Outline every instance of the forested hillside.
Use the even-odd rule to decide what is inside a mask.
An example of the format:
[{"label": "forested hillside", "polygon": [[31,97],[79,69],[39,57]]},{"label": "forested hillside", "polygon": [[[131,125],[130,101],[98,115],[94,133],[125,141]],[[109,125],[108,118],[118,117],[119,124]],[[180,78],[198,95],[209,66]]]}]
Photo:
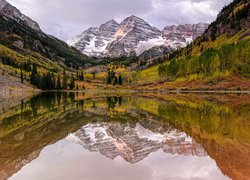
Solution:
[{"label": "forested hillside", "polygon": [[82,73],[81,70],[88,66],[92,65],[92,60],[75,49],[69,46],[64,42],[46,34],[31,28],[21,21],[1,15],[0,16],[0,61],[1,69],[4,69],[2,74],[18,77],[23,81],[30,82],[35,87],[41,89],[55,89],[55,87],[62,88],[63,78],[65,78],[64,87],[66,89],[70,88],[70,82],[79,79],[76,72]]},{"label": "forested hillside", "polygon": [[230,76],[235,76],[239,77],[250,78],[250,26],[250,4],[248,0],[236,0],[224,8],[223,8],[218,17],[208,28],[202,36],[185,48],[177,51],[165,57],[166,62],[160,65],[158,69],[158,73],[160,77],[166,77],[170,80],[195,80],[199,79],[211,81],[220,78],[226,78]]}]

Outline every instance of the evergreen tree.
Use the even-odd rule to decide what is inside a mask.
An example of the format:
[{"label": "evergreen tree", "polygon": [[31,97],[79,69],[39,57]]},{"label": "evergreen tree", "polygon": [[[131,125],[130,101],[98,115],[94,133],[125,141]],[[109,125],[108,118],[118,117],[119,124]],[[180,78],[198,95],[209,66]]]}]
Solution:
[{"label": "evergreen tree", "polygon": [[70,86],[70,90],[74,90],[75,86],[75,82],[74,78],[71,78]]},{"label": "evergreen tree", "polygon": [[111,74],[110,70],[108,70],[108,74],[106,83],[109,84],[111,84],[112,80],[111,78]]},{"label": "evergreen tree", "polygon": [[118,78],[115,76],[113,79],[113,86],[117,85],[118,81]]},{"label": "evergreen tree", "polygon": [[56,89],[56,82],[54,73],[52,73],[52,89]]},{"label": "evergreen tree", "polygon": [[80,81],[84,81],[84,74],[85,73],[81,72],[80,79]]},{"label": "evergreen tree", "polygon": [[38,84],[39,83],[35,80],[37,80],[36,77],[37,71],[35,65],[32,70],[31,76],[30,79],[30,84],[34,86],[33,87],[37,86]]},{"label": "evergreen tree", "polygon": [[45,78],[46,84],[46,90],[52,90],[52,86],[53,87],[51,74],[52,73],[48,72]]},{"label": "evergreen tree", "polygon": [[79,77],[79,72],[77,70],[76,75],[76,79],[79,80],[80,80]]},{"label": "evergreen tree", "polygon": [[120,74],[118,77],[118,84],[121,85],[122,85],[123,79],[122,81],[122,76]]},{"label": "evergreen tree", "polygon": [[61,85],[60,75],[58,73],[57,82],[57,89],[60,90],[62,88]]},{"label": "evergreen tree", "polygon": [[68,77],[66,73],[64,74],[63,85],[63,89],[66,90],[68,89]]},{"label": "evergreen tree", "polygon": [[44,75],[40,77],[39,86],[40,89],[44,90],[48,90],[47,81],[47,79],[45,75]]}]

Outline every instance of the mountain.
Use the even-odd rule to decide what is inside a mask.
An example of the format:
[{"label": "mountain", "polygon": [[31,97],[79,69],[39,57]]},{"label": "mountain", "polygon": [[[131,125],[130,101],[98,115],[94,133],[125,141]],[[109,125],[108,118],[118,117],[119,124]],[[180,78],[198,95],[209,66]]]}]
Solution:
[{"label": "mountain", "polygon": [[146,158],[148,155],[161,149],[165,152],[173,154],[194,155],[201,157],[203,157],[207,155],[205,151],[200,144],[199,144],[185,133],[174,129],[170,129],[170,128],[163,133],[157,132],[153,132],[145,128],[138,123],[133,127],[128,123],[112,122],[114,123],[104,123],[88,124],[69,136],[68,138],[77,143],[81,145],[85,148],[92,152],[99,152],[103,155],[111,159],[114,159],[120,155],[123,159],[132,164],[136,163]]},{"label": "mountain", "polygon": [[[5,1],[1,0],[0,3],[1,10],[0,17],[0,54],[1,72],[7,76],[14,76],[20,78],[22,82],[27,84],[29,82],[35,87],[42,89],[47,89],[47,85],[52,84],[46,81],[54,82],[55,86],[55,74],[61,83],[60,76],[66,76],[71,75],[72,81],[75,79],[74,72],[82,69],[93,64],[93,60],[76,49],[72,47],[68,46],[68,44],[52,36],[40,31],[39,25],[28,17],[24,15],[17,9]],[[68,80],[64,87],[68,88]]]},{"label": "mountain", "polygon": [[114,36],[115,40],[108,44],[107,49],[110,55],[115,56],[123,56],[123,55],[127,56],[131,55],[131,53],[141,54],[142,53],[140,51],[144,48],[145,44],[146,44],[150,43],[147,41],[151,41],[150,44],[156,44],[161,38],[161,31],[156,28],[149,25],[148,23],[141,19],[135,16],[131,16],[127,18],[126,18],[120,25],[117,31]]},{"label": "mountain", "polygon": [[27,55],[28,54],[34,58],[38,58],[37,53],[38,53],[41,59],[45,62],[50,63],[51,61],[55,63],[59,66],[63,65],[68,67],[68,68],[72,67],[83,66],[88,63],[91,63],[91,61],[87,61],[88,59],[86,55],[84,55],[77,50],[69,46],[64,42],[56,38],[46,34],[40,31],[35,30],[27,26],[25,22],[10,18],[0,14],[0,31],[1,35],[0,40],[0,44],[14,51],[23,55]]},{"label": "mountain", "polygon": [[99,27],[92,27],[85,31],[68,42],[68,44],[76,48],[82,52],[91,56],[109,56],[114,57],[135,55],[139,56],[144,52],[156,46],[161,46],[168,47],[168,49],[176,49],[182,47],[184,47],[199,36],[204,32],[208,25],[208,24],[201,23],[193,25],[187,25],[173,26],[167,27],[162,31],[152,26],[148,23],[142,19],[132,15],[119,24],[113,20],[107,22]]},{"label": "mountain", "polygon": [[11,4],[4,0],[0,0],[0,14],[5,15],[7,17],[9,17],[18,21],[19,20],[23,21],[27,25],[33,29],[38,31],[42,31],[41,30],[37,22],[34,21],[30,18],[23,14],[15,7],[11,5]]}]

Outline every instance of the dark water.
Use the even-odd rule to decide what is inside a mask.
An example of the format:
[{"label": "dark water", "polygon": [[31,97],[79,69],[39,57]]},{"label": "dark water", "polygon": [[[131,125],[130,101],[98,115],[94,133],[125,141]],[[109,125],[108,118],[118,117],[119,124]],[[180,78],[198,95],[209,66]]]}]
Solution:
[{"label": "dark water", "polygon": [[250,98],[248,94],[228,94],[224,95],[202,94],[120,94],[113,95],[107,94],[92,94],[80,92],[76,93],[45,93],[26,100],[21,101],[13,106],[0,107],[0,179],[29,180],[81,179],[94,180],[119,180],[136,179],[150,180],[185,179],[250,179]]}]

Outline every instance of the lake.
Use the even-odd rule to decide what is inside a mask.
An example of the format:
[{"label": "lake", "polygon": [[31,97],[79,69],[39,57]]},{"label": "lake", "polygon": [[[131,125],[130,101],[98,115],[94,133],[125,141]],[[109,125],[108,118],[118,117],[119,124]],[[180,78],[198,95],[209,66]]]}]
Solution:
[{"label": "lake", "polygon": [[182,94],[172,93],[138,93],[134,92],[116,93],[101,92],[97,93],[81,92],[51,92],[38,94],[30,98],[5,100],[0,106],[0,179],[23,180],[83,180],[134,180],[141,179],[145,180],[198,179],[244,179],[250,179],[250,94],[198,94],[186,93]]}]

